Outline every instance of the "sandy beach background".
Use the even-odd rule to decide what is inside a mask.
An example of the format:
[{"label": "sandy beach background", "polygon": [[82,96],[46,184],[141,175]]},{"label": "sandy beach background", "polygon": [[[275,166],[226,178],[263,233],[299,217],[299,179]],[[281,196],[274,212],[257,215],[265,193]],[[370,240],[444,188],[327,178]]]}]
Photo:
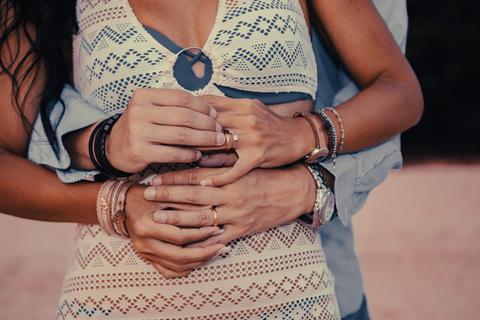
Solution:
[{"label": "sandy beach background", "polygon": [[[400,171],[391,173],[385,182],[373,191],[365,207],[354,219],[358,251],[365,274],[366,289],[372,320],[476,319],[480,313],[478,298],[480,294],[480,164],[457,164],[434,162],[406,166]],[[43,320],[53,318],[71,245],[74,225],[29,221],[0,214],[0,320],[27,319]]]}]

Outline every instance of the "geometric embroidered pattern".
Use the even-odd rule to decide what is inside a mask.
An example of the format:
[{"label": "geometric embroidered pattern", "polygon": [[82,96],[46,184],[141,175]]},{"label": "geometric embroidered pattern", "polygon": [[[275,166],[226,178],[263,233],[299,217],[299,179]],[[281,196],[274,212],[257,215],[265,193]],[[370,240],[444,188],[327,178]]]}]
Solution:
[{"label": "geometric embroidered pattern", "polygon": [[[335,312],[336,299],[334,295],[326,295],[321,297],[309,298],[302,300],[293,301],[286,303],[273,304],[265,307],[253,308],[230,312],[215,313],[205,316],[182,316],[183,308],[175,308],[178,315],[171,317],[161,319],[175,320],[198,320],[209,319],[213,320],[234,319],[247,319],[251,320],[260,319],[264,320],[273,319],[280,319],[295,320],[299,319],[320,320],[333,320],[338,319],[338,312]],[[152,309],[156,312],[155,319],[160,319],[163,311],[157,306],[158,300],[163,300],[160,294],[150,299],[141,294],[134,298],[130,298],[124,295],[114,298],[106,297],[98,301],[90,298],[83,301],[75,300],[70,303],[64,302],[60,307],[55,319],[64,319],[93,318],[98,319],[109,318],[116,319],[118,315],[136,313],[140,316],[131,317],[128,319],[146,319],[140,315],[144,315]],[[198,292],[197,297],[208,303],[213,301],[208,295]],[[184,305],[190,305],[197,309],[201,309],[191,300],[187,300]],[[163,308],[174,307],[173,303],[169,302]],[[215,308],[215,304],[211,303],[209,308]]]},{"label": "geometric embroidered pattern", "polygon": [[97,225],[79,225],[76,232],[74,249],[69,264],[57,313],[57,319],[112,317],[116,319],[160,319],[193,319],[214,319],[223,313],[222,319],[276,319],[295,319],[300,315],[306,319],[339,319],[334,292],[334,279],[326,264],[318,231],[297,221],[292,221],[269,230],[237,239],[228,244],[233,248],[230,252],[214,258],[206,264],[196,269],[186,277],[167,280],[146,261],[138,256],[130,240],[108,235]]},{"label": "geometric embroidered pattern", "polygon": [[[213,73],[209,82],[203,87],[190,92],[196,95],[210,94],[223,95],[216,85],[247,91],[263,93],[282,92],[294,92],[307,93],[314,99],[317,85],[316,65],[309,33],[302,8],[297,0],[254,0],[250,1],[225,0],[219,1],[215,23],[202,50],[203,54],[211,60]],[[125,108],[134,91],[139,88],[169,88],[186,90],[177,82],[172,69],[178,56],[166,48],[149,34],[139,22],[127,0],[78,0],[77,5],[77,18],[80,29],[73,42],[75,86],[88,102],[109,114],[117,113]]]}]

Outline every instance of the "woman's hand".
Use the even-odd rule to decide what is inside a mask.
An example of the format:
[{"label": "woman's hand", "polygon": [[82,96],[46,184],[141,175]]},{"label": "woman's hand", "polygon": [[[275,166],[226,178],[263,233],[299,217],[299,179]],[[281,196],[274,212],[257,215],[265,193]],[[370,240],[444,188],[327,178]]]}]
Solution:
[{"label": "woman's hand", "polygon": [[229,249],[222,244],[215,244],[206,246],[202,248],[186,248],[185,246],[189,244],[204,240],[210,237],[223,233],[223,231],[217,227],[208,226],[196,228],[183,228],[173,225],[155,223],[153,219],[154,212],[171,208],[178,210],[191,210],[193,211],[205,209],[191,205],[177,204],[145,201],[143,194],[146,186],[138,185],[133,185],[127,194],[126,205],[125,211],[127,215],[126,225],[132,240],[134,246],[140,256],[147,260],[166,278],[182,277],[187,275],[195,268],[204,264],[216,255],[222,253],[227,252]]},{"label": "woman's hand", "polygon": [[224,232],[189,246],[194,247],[210,246],[217,243],[225,244],[236,238],[266,230],[282,223],[290,221],[303,214],[311,211],[315,202],[316,188],[315,183],[307,169],[300,165],[284,169],[255,169],[234,183],[215,188],[207,188],[197,185],[206,177],[226,172],[229,168],[201,168],[160,174],[153,179],[153,186],[145,190],[145,197],[149,200],[182,203],[193,203],[204,207],[194,211],[181,209],[167,210],[157,210],[153,215],[153,219],[160,225],[167,225],[198,227],[213,225],[214,219],[212,211],[209,207],[214,206],[218,214],[218,224],[222,226]]},{"label": "woman's hand", "polygon": [[[294,118],[292,110],[299,111],[311,110],[311,101],[306,100],[275,106],[283,114],[278,114],[257,100],[243,99],[236,99],[214,96],[205,96],[201,98],[218,111],[217,121],[232,134],[239,137],[235,144],[235,151],[239,159],[231,169],[219,174],[205,177],[201,184],[211,186],[225,185],[236,181],[255,168],[271,168],[292,163],[304,156],[314,149],[315,144],[313,132],[306,120],[299,118]],[[210,159],[210,163],[215,163],[214,159],[219,157],[212,155],[213,159]]]},{"label": "woman's hand", "polygon": [[178,147],[181,146],[211,146],[222,145],[225,141],[220,124],[214,120],[218,114],[209,104],[185,91],[169,89],[140,89],[136,90],[123,114],[114,126],[106,142],[106,151],[107,157],[113,166],[120,170],[128,172],[137,172],[142,170],[149,164],[155,162],[192,162],[200,158],[201,154],[198,150]]}]

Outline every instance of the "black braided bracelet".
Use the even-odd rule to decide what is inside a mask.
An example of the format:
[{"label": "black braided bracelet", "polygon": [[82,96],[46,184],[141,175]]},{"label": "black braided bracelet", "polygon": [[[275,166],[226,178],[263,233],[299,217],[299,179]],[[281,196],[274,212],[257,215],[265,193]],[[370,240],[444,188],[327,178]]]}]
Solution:
[{"label": "black braided bracelet", "polygon": [[128,173],[117,169],[113,167],[107,158],[105,148],[106,137],[110,132],[113,126],[118,120],[122,114],[116,114],[104,120],[97,125],[94,129],[90,137],[89,144],[89,151],[91,160],[98,171],[104,175],[113,178],[127,177],[133,175],[133,173]]}]

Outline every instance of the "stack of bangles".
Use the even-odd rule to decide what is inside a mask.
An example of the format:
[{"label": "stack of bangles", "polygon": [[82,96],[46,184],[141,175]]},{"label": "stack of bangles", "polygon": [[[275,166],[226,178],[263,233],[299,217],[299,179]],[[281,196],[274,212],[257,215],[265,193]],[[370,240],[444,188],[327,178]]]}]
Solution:
[{"label": "stack of bangles", "polygon": [[125,224],[126,220],[125,207],[125,201],[127,192],[134,183],[133,181],[126,179],[120,180],[109,180],[102,185],[99,192],[97,200],[97,214],[100,226],[108,235],[117,235],[126,238],[131,238]]},{"label": "stack of bangles", "polygon": [[121,115],[122,114],[116,114],[100,122],[94,129],[90,137],[89,142],[89,152],[90,158],[95,167],[99,172],[105,176],[112,178],[118,178],[127,177],[133,175],[132,173],[125,172],[117,169],[111,164],[107,158],[105,145],[106,139],[108,135],[112,129],[113,125],[117,122]]},{"label": "stack of bangles", "polygon": [[[319,112],[312,112],[296,113],[293,117],[303,117],[308,121],[314,133],[315,138],[316,148],[305,158],[305,162],[308,163],[326,162],[333,161],[333,167],[335,168],[337,154],[342,152],[345,139],[345,131],[343,122],[338,112],[334,108],[328,107]],[[325,111],[329,110],[333,114],[338,122],[338,127],[340,127],[341,133],[340,143],[335,123]],[[327,145],[322,147],[322,139],[320,138],[321,134],[326,134]]]}]

